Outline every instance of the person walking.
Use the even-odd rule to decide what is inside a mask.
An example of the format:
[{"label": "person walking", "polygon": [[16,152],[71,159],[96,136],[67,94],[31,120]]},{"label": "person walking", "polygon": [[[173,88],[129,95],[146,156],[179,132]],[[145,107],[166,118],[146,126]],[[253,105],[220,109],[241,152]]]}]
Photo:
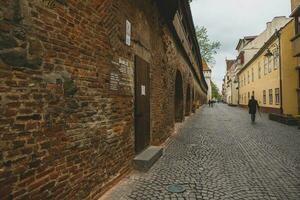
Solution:
[{"label": "person walking", "polygon": [[258,109],[259,111],[259,105],[257,101],[254,97],[255,96],[252,96],[248,103],[249,113],[250,115],[251,113],[251,120],[253,124],[255,121],[256,113]]},{"label": "person walking", "polygon": [[208,101],[209,107],[211,107],[211,100]]}]

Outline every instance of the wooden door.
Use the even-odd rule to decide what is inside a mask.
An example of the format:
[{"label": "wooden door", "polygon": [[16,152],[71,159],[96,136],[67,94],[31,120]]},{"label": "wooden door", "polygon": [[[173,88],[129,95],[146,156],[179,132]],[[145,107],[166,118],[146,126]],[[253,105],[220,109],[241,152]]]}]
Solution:
[{"label": "wooden door", "polygon": [[138,56],[136,56],[135,59],[135,149],[136,153],[139,153],[145,149],[149,145],[150,141],[150,90],[149,86],[150,82],[149,71],[149,64]]}]

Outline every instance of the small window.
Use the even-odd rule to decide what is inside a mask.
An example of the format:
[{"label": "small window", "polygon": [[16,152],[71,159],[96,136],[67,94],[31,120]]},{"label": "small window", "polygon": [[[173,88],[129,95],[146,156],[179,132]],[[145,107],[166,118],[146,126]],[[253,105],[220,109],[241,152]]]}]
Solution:
[{"label": "small window", "polygon": [[279,52],[280,51],[276,50],[273,52],[274,58],[273,56],[274,60],[274,70],[277,70],[279,66],[280,62],[279,64],[280,61],[279,58],[280,54],[279,56]]},{"label": "small window", "polygon": [[269,89],[269,104],[272,105],[273,103],[273,90],[271,89]]},{"label": "small window", "polygon": [[263,104],[266,104],[266,90],[263,90]]},{"label": "small window", "polygon": [[254,69],[252,67],[252,82],[254,82]]},{"label": "small window", "polygon": [[275,101],[276,105],[279,105],[280,103],[280,92],[279,88],[276,88],[275,91]]},{"label": "small window", "polygon": [[250,74],[248,70],[248,85],[250,82]]},{"label": "small window", "polygon": [[250,92],[248,92],[248,102],[250,99]]},{"label": "small window", "polygon": [[267,58],[265,56],[264,61],[264,75],[266,75],[267,74],[268,62]]},{"label": "small window", "polygon": [[270,57],[268,57],[268,72],[271,73],[272,69],[272,58]]}]

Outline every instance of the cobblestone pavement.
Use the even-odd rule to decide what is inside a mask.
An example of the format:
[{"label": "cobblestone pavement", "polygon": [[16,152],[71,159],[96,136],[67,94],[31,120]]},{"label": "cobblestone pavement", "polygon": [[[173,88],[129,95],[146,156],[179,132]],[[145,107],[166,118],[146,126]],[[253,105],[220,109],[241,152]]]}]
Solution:
[{"label": "cobblestone pavement", "polygon": [[[128,176],[102,198],[112,200],[129,200],[164,199],[168,200],[195,199],[213,200],[226,199],[252,200],[256,199],[273,200],[300,200],[300,131],[296,128],[269,121],[266,114],[257,118],[257,124],[251,124],[249,116],[246,111],[240,108],[233,108],[220,104],[212,108],[205,107],[187,120],[177,134],[172,137],[165,150],[163,157],[146,173],[135,172]],[[185,192],[178,194],[173,194],[165,190],[167,186],[176,183],[185,187]]]}]

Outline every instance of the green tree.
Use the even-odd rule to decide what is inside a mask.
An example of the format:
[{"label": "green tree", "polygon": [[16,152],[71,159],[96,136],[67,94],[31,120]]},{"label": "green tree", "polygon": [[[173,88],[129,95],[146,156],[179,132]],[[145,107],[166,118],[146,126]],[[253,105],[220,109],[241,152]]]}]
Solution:
[{"label": "green tree", "polygon": [[219,92],[219,89],[216,84],[212,81],[211,80],[212,94],[212,98],[214,98],[218,100],[221,100],[221,96]]},{"label": "green tree", "polygon": [[215,60],[214,55],[217,54],[217,50],[219,50],[221,46],[221,43],[218,41],[211,41],[208,36],[207,31],[208,30],[204,27],[203,26],[201,27],[196,26],[196,34],[197,38],[200,48],[201,55],[204,60],[211,65],[213,65],[215,64]]}]

